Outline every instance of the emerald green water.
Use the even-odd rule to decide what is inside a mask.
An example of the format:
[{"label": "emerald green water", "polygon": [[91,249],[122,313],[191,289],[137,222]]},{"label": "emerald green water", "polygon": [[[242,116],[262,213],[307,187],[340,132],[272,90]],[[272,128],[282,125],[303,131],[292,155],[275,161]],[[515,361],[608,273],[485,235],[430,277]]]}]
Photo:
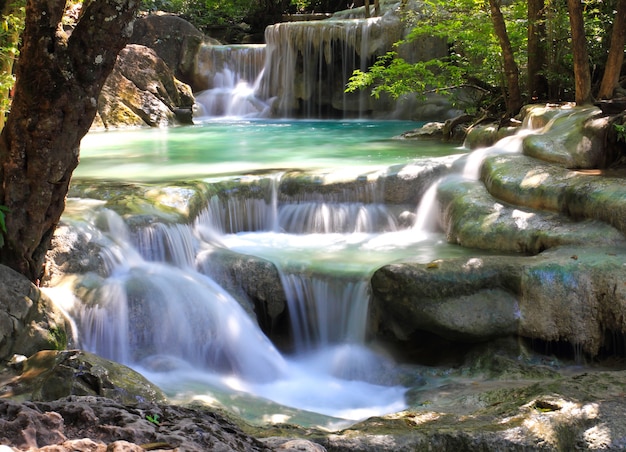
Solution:
[{"label": "emerald green water", "polygon": [[[82,346],[104,357],[133,366],[161,387],[173,401],[214,401],[255,423],[291,420],[302,423],[336,422],[338,418],[352,421],[405,409],[405,388],[391,361],[365,343],[369,299],[368,278],[378,266],[397,261],[425,262],[458,255],[471,255],[471,251],[446,243],[443,233],[419,231],[407,224],[397,229],[374,228],[363,231],[329,230],[321,233],[312,226],[330,219],[363,215],[362,221],[375,223],[377,209],[350,210],[347,205],[359,202],[334,202],[332,195],[316,200],[315,215],[307,215],[308,202],[278,202],[277,185],[270,184],[271,193],[255,207],[267,221],[252,229],[230,234],[211,221],[228,209],[229,219],[247,216],[247,199],[230,199],[189,224],[163,225],[154,220],[137,239],[117,212],[92,201],[75,199],[70,202],[84,211],[75,227],[84,227],[89,235],[103,243],[110,258],[111,274],[97,283],[98,303],[70,303]],[[106,189],[108,182],[171,183],[204,179],[210,184],[215,180],[266,172],[273,181],[285,170],[322,171],[327,177],[354,171],[359,175],[405,165],[466,152],[451,145],[392,139],[421,124],[403,121],[211,121],[189,127],[90,133],[84,138],[75,178]],[[281,354],[227,290],[208,277],[214,250],[224,251],[271,260],[280,273],[287,301],[296,346],[291,354]],[[141,308],[151,320],[136,326],[123,314]],[[293,219],[307,227],[292,233],[285,225]],[[384,215],[393,216],[386,206],[379,206]],[[145,357],[146,349],[159,352]],[[417,206],[404,206],[410,214]]]},{"label": "emerald green water", "polygon": [[74,174],[74,178],[151,182],[246,174],[271,170],[352,167],[378,167],[408,162],[416,158],[448,155],[461,151],[450,145],[391,139],[403,132],[419,127],[421,123],[405,121],[290,121],[234,120],[230,121],[210,121],[187,127],[106,132],[92,132],[82,140],[80,164]]}]

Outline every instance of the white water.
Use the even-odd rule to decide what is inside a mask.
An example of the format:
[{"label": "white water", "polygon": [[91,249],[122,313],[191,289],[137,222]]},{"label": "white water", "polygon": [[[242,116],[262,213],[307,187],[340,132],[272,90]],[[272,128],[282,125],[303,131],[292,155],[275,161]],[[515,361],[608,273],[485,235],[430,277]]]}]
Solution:
[{"label": "white water", "polygon": [[280,23],[267,27],[265,34],[266,45],[204,46],[198,58],[198,72],[206,74],[207,89],[195,95],[198,107],[196,117],[291,117],[322,118],[328,116],[333,109],[342,113],[347,117],[360,117],[369,110],[372,99],[367,92],[345,93],[344,88],[355,69],[366,70],[376,56],[383,54],[392,48],[393,43],[401,39],[401,29],[395,16],[364,19],[352,19]]}]

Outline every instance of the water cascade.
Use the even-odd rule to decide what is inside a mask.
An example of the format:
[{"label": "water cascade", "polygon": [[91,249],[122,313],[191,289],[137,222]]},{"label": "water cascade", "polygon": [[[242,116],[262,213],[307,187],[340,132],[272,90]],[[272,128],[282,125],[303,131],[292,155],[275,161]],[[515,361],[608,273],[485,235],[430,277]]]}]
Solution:
[{"label": "water cascade", "polygon": [[205,44],[201,48],[197,57],[198,65],[197,71],[206,77],[206,90],[196,94],[196,102],[200,109],[196,114],[201,117],[223,117],[262,116],[267,108],[266,104],[256,96],[265,58],[265,45],[258,45],[222,46]]},{"label": "water cascade", "polygon": [[[167,168],[176,178],[188,167],[187,152],[180,168],[175,158],[183,141],[190,151],[199,143],[221,143],[237,129],[238,141],[229,156],[205,149],[218,163],[210,166],[202,159],[196,170],[204,168],[205,175],[194,180],[206,187],[203,206],[188,223],[154,220],[151,208],[131,215],[133,227],[111,210],[89,204],[81,218],[71,220],[100,245],[105,272],[83,275],[72,287],[82,300],[67,308],[76,322],[80,346],[138,369],[175,399],[186,400],[225,394],[250,394],[295,408],[352,420],[403,409],[405,389],[392,361],[368,344],[369,278],[378,267],[394,262],[422,262],[470,253],[457,246],[447,244],[437,225],[437,184],[410,207],[418,217],[413,225],[400,220],[404,208],[386,204],[385,177],[406,165],[441,165],[450,176],[476,181],[476,171],[486,154],[519,151],[520,133],[488,148],[471,153],[450,146],[437,150],[432,143],[416,161],[416,144],[397,142],[390,149],[380,136],[392,136],[393,123],[252,121],[242,128],[231,123],[222,128],[213,120],[200,127],[172,130],[167,138],[148,130],[137,134],[137,144],[144,150],[150,136],[158,149],[155,164],[162,165],[164,153],[170,155]],[[221,256],[251,256],[274,264],[286,299],[291,344],[279,348],[262,332],[254,318],[254,305],[238,300],[212,277],[212,272]],[[154,178],[149,156],[141,157],[142,165],[127,160],[115,173],[142,182],[141,170],[146,168]],[[100,149],[91,156],[88,147],[75,178],[91,180],[90,158],[98,160],[107,154]],[[268,155],[247,147],[251,141],[261,146],[265,135],[281,138],[268,140],[274,161],[267,162]],[[222,169],[223,159],[240,159],[246,165],[237,176]],[[345,167],[350,167],[352,184],[332,184]],[[332,164],[324,154],[327,143],[332,156],[341,160],[342,165]],[[125,134],[128,155],[133,155],[132,134]],[[374,167],[371,158],[359,160],[366,151],[381,161]],[[119,156],[119,143],[112,139],[113,161]],[[349,136],[356,141],[353,151],[345,140]],[[196,140],[188,140],[180,134],[195,134]],[[331,136],[324,136],[329,129],[337,131]]]},{"label": "water cascade", "polygon": [[[365,70],[372,64],[375,58],[391,50],[393,43],[401,39],[403,31],[399,19],[394,15],[366,19],[331,19],[322,21],[278,23],[267,28],[265,34],[266,45],[218,46],[205,46],[198,57],[198,72],[207,76],[207,90],[197,94],[196,99],[201,108],[200,116],[304,117],[309,118],[340,117],[360,117],[372,111],[374,101],[366,91],[349,94],[344,93],[346,84],[355,69]],[[379,102],[376,108],[393,112],[393,103],[384,104]]]}]

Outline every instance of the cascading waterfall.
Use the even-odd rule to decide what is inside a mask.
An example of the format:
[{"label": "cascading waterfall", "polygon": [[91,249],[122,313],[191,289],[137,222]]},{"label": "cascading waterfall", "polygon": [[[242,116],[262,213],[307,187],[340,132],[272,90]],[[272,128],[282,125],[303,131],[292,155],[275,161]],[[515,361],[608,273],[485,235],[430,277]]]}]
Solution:
[{"label": "cascading waterfall", "polygon": [[200,116],[265,116],[318,118],[343,116],[348,117],[360,117],[370,109],[372,100],[367,92],[345,93],[345,86],[355,69],[366,70],[376,57],[391,49],[393,43],[402,38],[402,31],[397,18],[378,17],[367,19],[332,19],[323,21],[278,23],[267,28],[265,34],[266,45],[205,46],[199,58],[199,73],[205,73],[208,80],[208,89],[196,95],[197,102],[201,107]]},{"label": "cascading waterfall", "polygon": [[203,45],[197,58],[198,62],[198,72],[206,76],[206,90],[196,94],[196,103],[200,108],[195,115],[201,117],[242,117],[249,116],[264,117],[269,106],[256,95],[263,72],[265,57],[265,45],[241,45],[235,46]]},{"label": "cascading waterfall", "polygon": [[[382,205],[370,209],[356,203],[359,219],[339,216],[335,222],[328,222],[329,212],[353,212],[346,201],[338,203],[323,199],[281,204],[278,193],[281,174],[277,174],[264,185],[268,192],[258,199],[212,197],[192,225],[151,223],[131,231],[120,216],[108,209],[101,209],[85,224],[94,240],[102,246],[107,277],[88,276],[79,283],[82,300],[67,309],[77,325],[79,346],[107,358],[135,367],[166,390],[178,393],[187,385],[204,385],[255,394],[289,406],[348,419],[355,419],[402,409],[404,389],[390,381],[382,387],[378,377],[392,362],[366,348],[365,341],[369,294],[368,272],[345,270],[339,261],[331,272],[322,271],[314,277],[302,269],[303,261],[289,266],[272,251],[267,255],[278,267],[288,300],[295,346],[293,354],[286,358],[279,352],[237,301],[205,273],[204,252],[216,247],[245,253],[251,250],[249,238],[253,236],[255,252],[261,255],[268,250],[279,251],[284,242],[299,243],[316,252],[327,252],[324,240],[343,241],[346,235],[360,236],[371,232],[386,214]],[[338,268],[345,273],[344,279],[336,280]],[[307,222],[308,226],[289,226],[298,221]],[[394,228],[394,220],[388,220],[388,228]],[[318,231],[320,222],[326,225],[323,231]],[[297,233],[285,231],[290,228],[297,229]]]}]

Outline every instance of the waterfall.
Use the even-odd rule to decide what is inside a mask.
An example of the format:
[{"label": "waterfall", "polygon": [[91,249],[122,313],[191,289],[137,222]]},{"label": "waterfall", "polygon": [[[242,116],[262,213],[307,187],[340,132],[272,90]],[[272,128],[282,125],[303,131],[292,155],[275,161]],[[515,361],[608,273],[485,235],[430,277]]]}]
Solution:
[{"label": "waterfall", "polygon": [[[283,358],[259,329],[237,301],[214,281],[194,270],[192,262],[198,248],[191,239],[189,227],[184,225],[149,227],[137,236],[137,244],[131,241],[132,234],[125,228],[120,216],[105,209],[100,220],[106,237],[103,242],[109,255],[116,257],[109,261],[110,274],[97,282],[88,278],[84,284],[83,302],[68,309],[79,329],[78,340],[84,348],[109,359],[128,364],[151,362],[159,355],[175,361],[182,360],[200,367],[254,381],[274,380],[285,373]],[[138,255],[140,249],[149,254],[148,258],[162,260],[158,262],[151,262]]]},{"label": "waterfall", "polygon": [[266,103],[256,96],[262,75],[265,56],[265,45],[248,45],[228,46],[210,45],[204,44],[197,57],[198,64],[197,72],[206,78],[206,89],[195,94],[197,104],[200,108],[196,115],[202,117],[241,117],[250,116],[263,117],[268,107]]},{"label": "waterfall", "polygon": [[370,110],[372,100],[367,91],[345,94],[345,86],[355,69],[366,70],[378,56],[391,50],[393,43],[401,39],[403,33],[396,16],[365,19],[332,19],[321,21],[280,23],[267,27],[265,34],[266,45],[216,46],[204,46],[198,58],[198,71],[207,77],[207,90],[197,94],[196,99],[201,108],[200,116],[265,116],[319,118],[330,117],[361,117]]}]

